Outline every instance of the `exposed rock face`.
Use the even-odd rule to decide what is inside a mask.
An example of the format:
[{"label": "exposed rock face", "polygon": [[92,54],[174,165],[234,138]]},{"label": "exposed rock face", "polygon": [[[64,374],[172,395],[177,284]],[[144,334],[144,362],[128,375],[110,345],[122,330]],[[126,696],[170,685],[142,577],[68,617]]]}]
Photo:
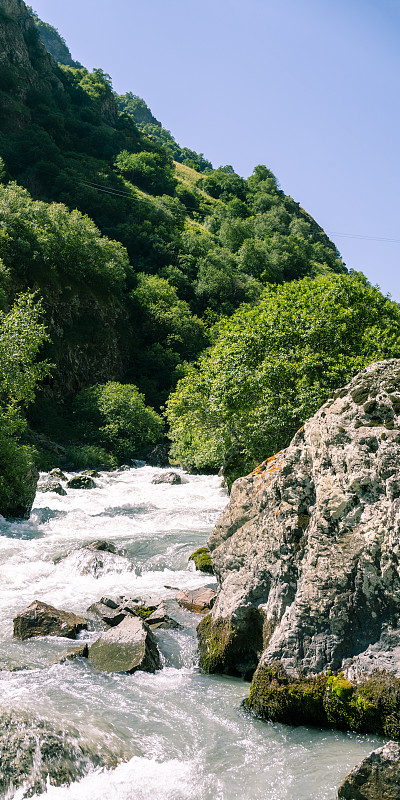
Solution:
[{"label": "exposed rock face", "polygon": [[161,662],[157,646],[153,635],[149,627],[139,617],[127,616],[117,626],[112,628],[102,635],[89,649],[89,660],[96,669],[107,672],[122,672],[133,673],[140,669],[152,673],[161,668]]},{"label": "exposed rock face", "polygon": [[389,742],[384,746],[374,751],[356,766],[345,778],[338,790],[338,798],[345,800],[400,800],[400,744],[396,742]]},{"label": "exposed rock face", "polygon": [[39,601],[35,601],[23,611],[14,618],[14,637],[24,640],[35,637],[42,636],[60,636],[75,639],[78,632],[87,629],[87,621],[82,617],[66,611],[59,610],[48,604]]},{"label": "exposed rock face", "polygon": [[[234,482],[231,499],[208,542],[220,590],[211,616],[199,624],[201,666],[212,671],[251,675],[259,662],[259,669],[280,662],[290,676],[315,675],[329,669],[334,671],[350,665],[353,656],[364,670],[368,660],[375,669],[385,653],[385,669],[400,676],[400,567],[400,361],[393,359],[368,366],[321,408],[295,436],[288,448],[267,460],[250,475]],[[367,658],[360,655],[371,649],[379,658]]]}]

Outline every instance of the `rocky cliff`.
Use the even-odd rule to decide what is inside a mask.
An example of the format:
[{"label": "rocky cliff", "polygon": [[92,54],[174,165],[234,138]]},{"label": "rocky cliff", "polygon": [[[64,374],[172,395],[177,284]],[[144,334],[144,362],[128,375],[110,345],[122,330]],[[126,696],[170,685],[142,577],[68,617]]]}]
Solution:
[{"label": "rocky cliff", "polygon": [[63,92],[64,88],[56,72],[54,60],[46,51],[41,42],[33,20],[22,0],[0,0],[0,118],[3,129],[14,133],[30,124],[31,119],[30,110],[26,102],[29,94],[34,90]]},{"label": "rocky cliff", "polygon": [[[284,685],[286,696],[298,692],[301,680],[311,694],[319,682],[319,724],[326,722],[327,692],[339,696],[341,689],[327,671],[339,676],[352,702],[356,702],[355,681],[365,681],[374,668],[393,675],[392,688],[397,697],[400,669],[400,544],[400,360],[390,360],[368,366],[323,406],[295,436],[288,448],[265,461],[250,475],[235,482],[229,504],[208,541],[219,586],[217,601],[211,614],[198,627],[202,668],[250,677],[257,668],[250,694],[250,705],[259,715],[283,719],[285,714],[271,712],[270,699]],[[289,711],[283,721],[291,721]]]}]

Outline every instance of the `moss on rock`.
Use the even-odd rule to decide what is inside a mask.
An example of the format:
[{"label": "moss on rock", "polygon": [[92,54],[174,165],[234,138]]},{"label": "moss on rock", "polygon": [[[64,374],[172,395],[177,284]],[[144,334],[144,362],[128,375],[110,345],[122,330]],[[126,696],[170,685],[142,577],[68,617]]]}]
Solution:
[{"label": "moss on rock", "polygon": [[218,673],[244,677],[247,680],[251,680],[259,659],[262,648],[263,638],[263,617],[255,608],[249,608],[247,615],[247,622],[240,628],[235,626],[231,620],[218,619],[214,621],[211,614],[204,617],[197,627],[200,656],[200,668],[209,673]]},{"label": "moss on rock", "polygon": [[214,574],[210,551],[207,547],[201,547],[191,554],[188,561],[193,561],[197,570],[201,571],[208,574]]},{"label": "moss on rock", "polygon": [[255,673],[248,698],[244,703],[255,715],[263,719],[291,725],[309,725],[355,731],[361,733],[371,733],[395,739],[400,739],[400,680],[393,675],[384,671],[375,670],[369,676],[359,683],[353,683],[344,678],[343,674],[333,675],[320,674],[314,677],[305,677],[293,678],[287,674],[280,663],[260,666]]}]

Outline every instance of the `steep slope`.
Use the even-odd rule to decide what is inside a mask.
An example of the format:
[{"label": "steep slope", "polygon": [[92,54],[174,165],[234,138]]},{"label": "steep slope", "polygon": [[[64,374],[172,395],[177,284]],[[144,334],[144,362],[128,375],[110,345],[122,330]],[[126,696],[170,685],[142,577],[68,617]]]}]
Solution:
[{"label": "steep slope", "polygon": [[46,49],[55,59],[59,63],[68,66],[78,68],[83,66],[78,62],[73,60],[68,47],[64,39],[56,29],[48,23],[42,21],[30,5],[27,7],[35,22],[41,41]]}]

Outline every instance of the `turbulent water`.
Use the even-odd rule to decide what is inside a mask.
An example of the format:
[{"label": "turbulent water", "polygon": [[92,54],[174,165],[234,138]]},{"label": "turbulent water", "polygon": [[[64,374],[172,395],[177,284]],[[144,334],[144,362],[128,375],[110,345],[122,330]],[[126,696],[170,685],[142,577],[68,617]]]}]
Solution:
[{"label": "turbulent water", "polygon": [[[88,774],[69,786],[57,787],[49,785],[41,797],[57,800],[334,800],[338,784],[351,766],[381,742],[376,738],[263,723],[246,714],[241,705],[249,686],[237,679],[202,674],[196,664],[195,626],[201,617],[179,609],[174,599],[177,590],[211,584],[213,580],[188,566],[188,555],[203,543],[228,499],[219,479],[213,476],[185,476],[183,485],[152,484],[152,478],[162,471],[145,466],[123,472],[102,473],[94,490],[70,490],[64,498],[52,493],[38,494],[28,522],[6,522],[0,516],[0,709],[32,714],[49,721],[60,730],[78,732],[80,739],[107,758],[111,768],[88,767]],[[96,673],[84,659],[59,664],[60,655],[69,647],[62,638],[49,638],[19,642],[12,639],[12,618],[35,599],[81,614],[104,595],[150,595],[166,599],[170,615],[184,624],[184,629],[155,631],[164,667],[154,675],[138,672],[133,675]],[[103,553],[100,562],[81,546],[101,538],[116,544],[118,555]],[[7,800],[22,798],[28,786],[7,790]]]}]

